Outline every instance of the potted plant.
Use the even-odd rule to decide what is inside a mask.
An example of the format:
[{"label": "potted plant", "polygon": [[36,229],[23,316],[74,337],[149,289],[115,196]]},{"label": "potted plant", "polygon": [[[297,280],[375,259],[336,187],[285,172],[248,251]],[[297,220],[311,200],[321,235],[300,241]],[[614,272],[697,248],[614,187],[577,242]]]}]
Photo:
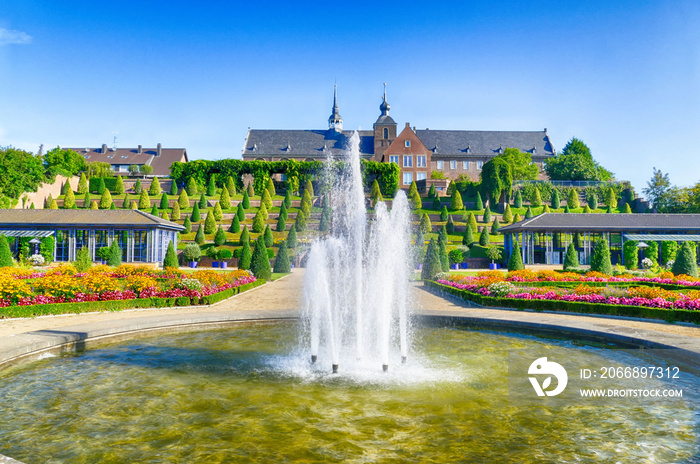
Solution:
[{"label": "potted plant", "polygon": [[220,261],[221,268],[225,269],[226,267],[227,269],[228,264],[227,260],[232,258],[233,254],[231,250],[227,249],[221,249],[218,254],[218,257]]},{"label": "potted plant", "polygon": [[451,250],[448,255],[450,263],[453,269],[458,269],[459,267],[459,262],[460,264],[463,260],[463,255],[461,250],[456,248],[452,250]]},{"label": "potted plant", "polygon": [[198,244],[188,244],[183,251],[182,255],[185,262],[189,262],[191,268],[197,268],[197,262],[201,256],[201,250]]},{"label": "potted plant", "polygon": [[498,269],[498,264],[495,263],[495,261],[500,260],[502,255],[500,248],[495,245],[491,245],[486,251],[486,254],[491,261],[490,266],[489,264],[489,269],[493,270]]},{"label": "potted plant", "polygon": [[100,259],[102,264],[106,264],[107,260],[108,260],[111,253],[111,251],[110,247],[106,246],[107,247],[102,247],[97,250],[96,254]]},{"label": "potted plant", "polygon": [[219,267],[219,262],[217,261],[218,257],[218,248],[214,247],[209,247],[206,251],[206,255],[211,258],[212,258],[212,267],[217,268]]}]

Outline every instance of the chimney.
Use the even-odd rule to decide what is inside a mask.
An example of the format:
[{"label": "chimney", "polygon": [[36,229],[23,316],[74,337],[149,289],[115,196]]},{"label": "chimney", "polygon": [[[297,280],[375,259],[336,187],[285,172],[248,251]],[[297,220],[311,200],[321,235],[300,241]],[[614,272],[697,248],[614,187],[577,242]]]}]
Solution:
[{"label": "chimney", "polygon": [[103,153],[103,154],[107,152],[107,146],[106,144],[102,144],[101,152]]},{"label": "chimney", "polygon": [[162,153],[162,144],[158,142],[156,152],[157,150],[156,156],[160,156]]},{"label": "chimney", "polygon": [[143,145],[138,145],[138,149],[137,152],[138,154],[142,154],[143,151],[142,146]]}]

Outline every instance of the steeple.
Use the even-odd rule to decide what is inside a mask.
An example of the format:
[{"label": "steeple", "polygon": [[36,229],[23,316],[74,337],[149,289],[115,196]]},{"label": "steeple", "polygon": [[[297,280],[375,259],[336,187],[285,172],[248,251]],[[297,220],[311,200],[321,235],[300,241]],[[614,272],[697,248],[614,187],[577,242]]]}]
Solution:
[{"label": "steeple", "polygon": [[384,83],[384,91],[383,100],[381,104],[380,105],[381,116],[388,116],[388,113],[390,109],[390,106],[387,101],[386,94],[386,83]]},{"label": "steeple", "polygon": [[386,94],[386,83],[384,83],[384,91],[380,108],[381,113],[380,115],[374,124],[374,155],[373,159],[376,161],[383,161],[383,156],[385,151],[397,136],[397,124],[389,114],[390,106],[387,101]]},{"label": "steeple", "polygon": [[333,106],[332,113],[328,120],[329,124],[329,128],[338,132],[342,131],[343,122],[342,118],[339,113],[337,102],[337,85],[334,84],[334,101]]}]

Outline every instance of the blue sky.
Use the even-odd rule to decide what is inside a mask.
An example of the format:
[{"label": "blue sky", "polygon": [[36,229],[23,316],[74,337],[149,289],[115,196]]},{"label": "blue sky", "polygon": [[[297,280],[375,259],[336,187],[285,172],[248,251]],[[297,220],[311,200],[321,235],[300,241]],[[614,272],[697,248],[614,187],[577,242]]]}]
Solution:
[{"label": "blue sky", "polygon": [[691,185],[700,180],[700,4],[696,1],[408,2],[303,3],[270,1],[261,6],[248,2],[148,2],[0,1],[0,144],[36,151],[39,145],[92,147],[111,142],[116,131],[120,147],[150,146],[185,147],[191,159],[240,157],[247,128],[325,129],[332,104],[333,83],[337,80],[340,111],[347,128],[370,128],[379,114],[383,82],[387,82],[391,114],[401,127],[406,121],[419,128],[486,130],[540,130],[546,127],[558,151],[574,136],[586,141],[598,162],[641,191],[655,166],[669,173],[674,185]]}]

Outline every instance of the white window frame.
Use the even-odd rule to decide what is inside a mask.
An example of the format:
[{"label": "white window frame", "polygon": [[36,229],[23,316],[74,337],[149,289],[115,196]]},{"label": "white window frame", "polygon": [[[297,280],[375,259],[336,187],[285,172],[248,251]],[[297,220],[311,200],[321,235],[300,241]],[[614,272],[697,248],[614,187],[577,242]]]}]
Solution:
[{"label": "white window frame", "polygon": [[456,160],[451,160],[450,163],[450,169],[452,170],[456,170],[457,168],[457,164]]},{"label": "white window frame", "polygon": [[425,172],[417,172],[416,175],[416,181],[425,180],[427,179],[427,173]]},{"label": "white window frame", "polygon": [[403,158],[403,167],[413,167],[413,156],[411,155],[404,155]]},{"label": "white window frame", "polygon": [[427,156],[423,155],[419,155],[421,156],[416,156],[416,167],[423,168],[427,167]]},{"label": "white window frame", "polygon": [[444,169],[443,165],[443,161],[439,160],[441,161],[436,161],[436,165],[438,170],[442,170]]},{"label": "white window frame", "polygon": [[482,170],[484,162],[482,161],[476,161],[476,166],[477,170]]},{"label": "white window frame", "polygon": [[396,163],[398,166],[399,162],[399,156],[397,155],[390,155],[389,159],[390,161],[391,162]]},{"label": "white window frame", "polygon": [[410,148],[411,144],[410,145],[410,140],[405,140],[405,146],[406,148]]},{"label": "white window frame", "polygon": [[409,172],[404,172],[403,175],[403,185],[411,185],[413,181],[413,173]]},{"label": "white window frame", "polygon": [[469,161],[463,161],[463,170],[469,170]]}]

